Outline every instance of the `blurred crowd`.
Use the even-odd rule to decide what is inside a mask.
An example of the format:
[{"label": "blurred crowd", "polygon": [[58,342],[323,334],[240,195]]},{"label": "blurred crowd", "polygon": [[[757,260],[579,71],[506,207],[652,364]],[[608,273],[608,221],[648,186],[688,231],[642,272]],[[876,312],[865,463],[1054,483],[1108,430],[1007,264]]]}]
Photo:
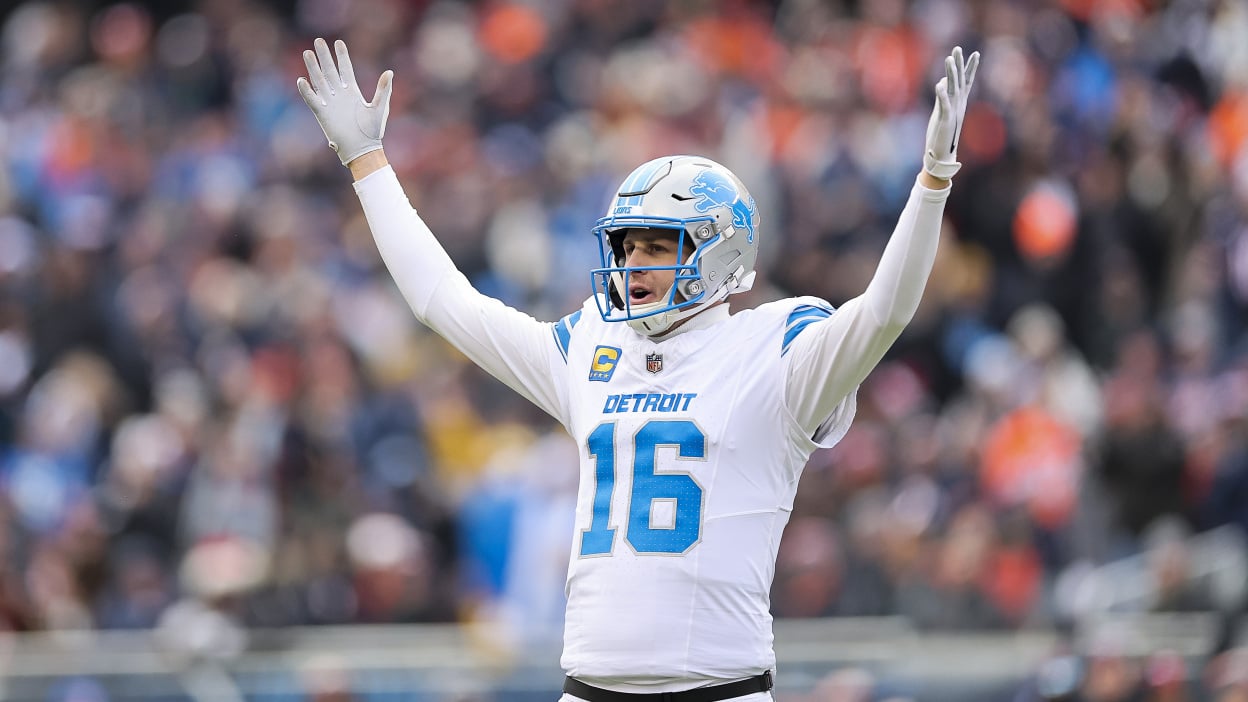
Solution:
[{"label": "blurred crowd", "polygon": [[[735,307],[806,293],[840,304],[863,290],[916,175],[941,57],[955,44],[983,52],[936,266],[917,317],[859,394],[859,418],[841,445],[811,457],[780,553],[773,599],[777,617],[903,615],[925,630],[1060,628],[1094,612],[1214,611],[1233,621],[1244,605],[1248,480],[1248,5],[1238,0],[848,0],[704,1],[194,0],[118,3],[42,0],[0,9],[0,586],[0,628],[18,630],[169,627],[205,608],[247,627],[384,622],[495,622],[521,640],[558,637],[577,477],[576,448],[556,424],[415,323],[380,262],[349,180],[293,86],[314,36],[346,39],[363,86],[388,67],[397,73],[385,148],[418,211],[478,288],[542,319],[555,320],[586,298],[596,253],[589,230],[617,182],[638,163],[666,153],[704,153],[728,165],[750,186],[764,217],[760,282]],[[1248,680],[1227,675],[1218,700],[1248,700]],[[1092,659],[1069,670],[1089,679],[1098,669]]]}]

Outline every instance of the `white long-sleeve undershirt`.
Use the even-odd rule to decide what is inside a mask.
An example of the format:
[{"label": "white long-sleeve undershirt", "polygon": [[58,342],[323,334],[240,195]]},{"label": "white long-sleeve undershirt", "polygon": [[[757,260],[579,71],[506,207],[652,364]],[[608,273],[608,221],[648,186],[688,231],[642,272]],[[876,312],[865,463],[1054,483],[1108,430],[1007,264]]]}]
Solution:
[{"label": "white long-sleeve undershirt", "polygon": [[478,292],[462,274],[411,205],[392,168],[387,165],[353,184],[385,265],[417,318],[457,348],[476,364],[567,426],[554,377],[551,363],[555,354],[550,325]]},{"label": "white long-sleeve undershirt", "polygon": [[846,302],[829,317],[804,329],[790,345],[786,400],[796,420],[813,437],[845,398],[858,387],[898,337],[917,309],[936,256],[943,212],[949,189],[932,190],[916,182],[883,253],[874,275],[863,294]]}]

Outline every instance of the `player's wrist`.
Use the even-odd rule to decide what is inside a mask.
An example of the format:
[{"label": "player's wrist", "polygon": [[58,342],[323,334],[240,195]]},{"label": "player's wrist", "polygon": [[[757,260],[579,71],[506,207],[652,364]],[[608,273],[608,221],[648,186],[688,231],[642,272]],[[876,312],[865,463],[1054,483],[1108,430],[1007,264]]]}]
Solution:
[{"label": "player's wrist", "polygon": [[931,190],[942,190],[951,187],[951,178],[941,178],[934,175],[926,170],[920,172],[918,180],[920,185]]},{"label": "player's wrist", "polygon": [[388,162],[383,149],[379,148],[369,151],[350,160],[346,165],[350,170],[355,181],[359,181],[371,174],[387,166]]}]

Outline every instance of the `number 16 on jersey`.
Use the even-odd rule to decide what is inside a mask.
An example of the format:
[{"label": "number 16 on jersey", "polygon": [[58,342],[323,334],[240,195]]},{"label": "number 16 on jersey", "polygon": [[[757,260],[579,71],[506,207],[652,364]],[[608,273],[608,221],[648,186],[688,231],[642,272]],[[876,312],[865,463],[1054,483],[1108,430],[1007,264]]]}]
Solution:
[{"label": "number 16 on jersey", "polygon": [[[675,448],[677,460],[706,460],[706,435],[696,424],[687,420],[650,420],[639,429],[633,439],[632,485],[626,519],[625,540],[637,554],[671,555],[684,553],[698,542],[701,534],[704,490],[689,472],[656,471],[656,457],[661,446]],[[611,555],[617,531],[612,525],[611,507],[617,475],[616,454],[616,422],[604,422],[595,428],[587,440],[589,454],[595,458],[595,481],[590,528],[582,531],[580,556]]]}]

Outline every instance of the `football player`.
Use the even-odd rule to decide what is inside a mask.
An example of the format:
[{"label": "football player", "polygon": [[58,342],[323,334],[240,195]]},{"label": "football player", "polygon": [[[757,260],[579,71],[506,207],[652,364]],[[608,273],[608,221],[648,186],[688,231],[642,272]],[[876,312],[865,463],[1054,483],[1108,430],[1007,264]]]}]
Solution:
[{"label": "football player", "polygon": [[867,290],[838,308],[812,296],[786,299],[731,314],[729,296],[750,289],[763,236],[758,210],[745,185],[724,166],[698,155],[669,156],[644,163],[625,178],[592,230],[602,256],[583,306],[555,323],[541,322],[473,289],[411,206],[381,147],[394,74],[383,72],[370,102],[360,93],[345,43],[317,39],[304,55],[308,73],[297,85],[343,164],[348,167],[381,256],[417,318],[487,371],[560,421],[580,446],[581,473],[574,539],[566,585],[567,607],[562,665],[566,673],[563,699],[602,702],[655,699],[683,702],[770,700],[774,658],[769,598],[777,551],[807,456],[840,440],[854,417],[856,390],[916,311],[936,253],[943,208],[957,162],[958,138],[980,55],[955,48],[945,62],[927,132],[923,166]]}]

